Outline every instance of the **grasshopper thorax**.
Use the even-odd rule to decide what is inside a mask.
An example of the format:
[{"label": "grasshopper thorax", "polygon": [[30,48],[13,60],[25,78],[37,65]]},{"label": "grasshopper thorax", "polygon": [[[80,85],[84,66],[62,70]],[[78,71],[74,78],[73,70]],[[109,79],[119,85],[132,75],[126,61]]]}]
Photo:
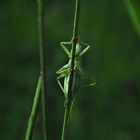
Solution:
[{"label": "grasshopper thorax", "polygon": [[[75,56],[78,57],[82,51],[82,48],[80,44],[78,43],[77,43],[75,52]],[[72,56],[72,49],[71,51],[71,56]],[[71,57],[70,57],[70,58],[71,58]]]}]

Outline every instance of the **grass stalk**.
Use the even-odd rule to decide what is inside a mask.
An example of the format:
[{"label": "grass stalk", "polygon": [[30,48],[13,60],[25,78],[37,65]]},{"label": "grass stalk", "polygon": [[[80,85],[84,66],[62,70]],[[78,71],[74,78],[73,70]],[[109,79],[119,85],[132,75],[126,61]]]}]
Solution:
[{"label": "grass stalk", "polygon": [[41,92],[42,81],[41,77],[40,77],[38,82],[36,90],[34,99],[31,113],[29,119],[27,130],[25,138],[25,140],[31,140],[32,138],[34,126],[37,114],[38,110],[39,103],[41,94],[40,90]]},{"label": "grass stalk", "polygon": [[47,86],[46,77],[46,56],[45,41],[44,26],[44,7],[43,0],[37,0],[38,8],[38,27],[39,37],[39,41],[40,57],[40,72],[42,79],[42,112],[43,126],[43,130],[44,140],[48,140],[48,134],[47,136],[48,130],[47,114],[47,101],[46,103],[47,97],[47,89],[46,84]]},{"label": "grass stalk", "polygon": [[73,30],[72,45],[72,53],[71,66],[70,70],[71,68],[70,76],[68,84],[69,84],[68,87],[68,101],[65,107],[64,119],[63,124],[63,128],[62,133],[61,140],[66,140],[68,136],[68,132],[70,120],[69,121],[70,112],[73,102],[73,87],[74,71],[74,67],[75,57],[76,45],[78,42],[78,25],[79,21],[80,9],[80,0],[76,0],[75,9],[74,24]]},{"label": "grass stalk", "polygon": [[140,37],[140,11],[139,13],[138,8],[136,4],[137,3],[132,2],[134,1],[128,0],[124,0],[124,2],[125,4],[131,19],[133,23],[135,29],[139,37]]}]

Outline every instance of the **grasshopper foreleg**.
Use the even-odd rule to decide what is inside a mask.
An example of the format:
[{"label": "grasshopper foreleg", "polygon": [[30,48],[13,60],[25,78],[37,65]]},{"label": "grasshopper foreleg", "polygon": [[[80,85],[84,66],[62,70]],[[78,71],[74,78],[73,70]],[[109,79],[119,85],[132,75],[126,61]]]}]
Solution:
[{"label": "grasshopper foreleg", "polygon": [[90,46],[86,43],[80,41],[80,44],[86,48],[80,53],[80,56],[84,55],[90,48]]},{"label": "grasshopper foreleg", "polygon": [[70,52],[65,45],[71,45],[73,43],[71,42],[61,42],[60,44],[62,48],[68,56],[70,58],[71,57],[71,53]]}]

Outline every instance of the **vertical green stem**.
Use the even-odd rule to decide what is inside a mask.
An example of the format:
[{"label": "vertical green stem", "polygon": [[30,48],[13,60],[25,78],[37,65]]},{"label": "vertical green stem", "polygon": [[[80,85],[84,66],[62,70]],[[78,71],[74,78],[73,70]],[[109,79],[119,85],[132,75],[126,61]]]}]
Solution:
[{"label": "vertical green stem", "polygon": [[124,0],[124,2],[125,4],[131,19],[133,23],[134,27],[135,28],[138,35],[140,38],[140,13],[139,13],[137,5],[132,1],[130,0]]},{"label": "vertical green stem", "polygon": [[61,140],[65,140],[66,134],[66,130],[67,128],[66,127],[68,119],[67,111],[67,107],[66,106],[64,115],[63,126],[62,133]]},{"label": "vertical green stem", "polygon": [[65,112],[64,117],[63,128],[62,133],[61,140],[66,140],[68,135],[69,121],[69,117],[72,104],[73,100],[73,87],[74,71],[74,67],[75,57],[76,45],[78,41],[78,25],[79,21],[80,9],[80,0],[76,0],[75,9],[74,25],[73,30],[72,46],[72,53],[71,66],[70,70],[71,69],[68,88],[68,102],[65,107]]},{"label": "vertical green stem", "polygon": [[36,90],[34,99],[32,109],[29,120],[26,134],[25,139],[26,140],[31,140],[32,138],[33,131],[36,118],[38,110],[38,109],[40,98],[41,93],[40,95],[41,92],[40,92],[42,84],[42,80],[41,77],[40,77],[38,82]]},{"label": "vertical green stem", "polygon": [[42,79],[42,83],[43,81],[42,86],[42,112],[43,122],[43,126],[44,140],[48,140],[48,134],[47,136],[48,129],[47,114],[47,107],[46,109],[47,104],[46,102],[47,96],[46,98],[47,94],[46,91],[47,89],[46,84],[47,86],[46,81],[46,55],[45,42],[44,27],[44,7],[43,0],[37,0],[38,8],[38,27],[39,37],[39,41],[40,57],[40,71]]}]

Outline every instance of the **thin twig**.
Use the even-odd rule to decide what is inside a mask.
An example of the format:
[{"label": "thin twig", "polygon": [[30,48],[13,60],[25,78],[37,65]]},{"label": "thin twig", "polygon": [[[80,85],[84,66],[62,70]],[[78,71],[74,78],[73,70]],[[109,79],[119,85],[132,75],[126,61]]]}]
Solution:
[{"label": "thin twig", "polygon": [[32,138],[33,131],[36,118],[38,110],[39,103],[40,99],[41,92],[39,91],[41,91],[42,81],[41,77],[40,77],[38,82],[36,90],[34,99],[31,113],[29,119],[27,130],[25,140],[31,140]]},{"label": "thin twig", "polygon": [[47,98],[46,99],[47,93],[46,89],[47,90],[46,84],[47,86],[46,81],[46,55],[45,42],[44,27],[44,7],[43,0],[37,0],[38,8],[38,27],[39,37],[39,41],[40,57],[40,72],[42,79],[42,83],[43,81],[42,86],[42,112],[43,122],[43,126],[44,140],[48,140],[48,129],[47,114],[47,106],[46,108],[47,104],[46,102]]},{"label": "thin twig", "polygon": [[65,112],[64,117],[63,128],[62,133],[61,140],[66,140],[68,135],[69,121],[69,117],[72,104],[73,100],[73,87],[74,71],[74,67],[75,57],[76,45],[78,42],[78,25],[79,21],[80,9],[80,0],[76,0],[75,11],[74,24],[73,31],[72,46],[72,53],[71,66],[70,70],[71,68],[70,76],[68,84],[69,84],[68,87],[68,102],[65,107]]}]

